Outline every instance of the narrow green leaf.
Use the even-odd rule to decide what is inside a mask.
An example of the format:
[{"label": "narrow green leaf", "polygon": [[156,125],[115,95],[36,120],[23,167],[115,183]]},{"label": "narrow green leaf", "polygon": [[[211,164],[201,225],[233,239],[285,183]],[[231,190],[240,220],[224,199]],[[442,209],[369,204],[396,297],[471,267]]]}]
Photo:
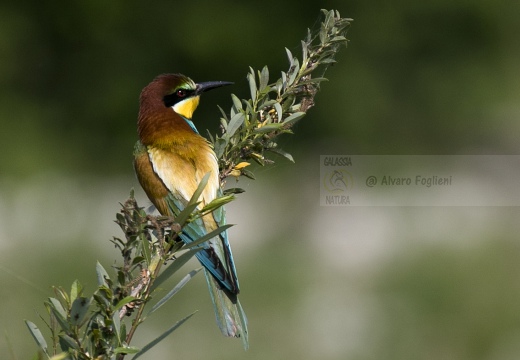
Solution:
[{"label": "narrow green leaf", "polygon": [[275,153],[284,157],[290,161],[294,163],[294,159],[293,159],[292,155],[280,149],[276,148],[270,148],[269,151]]},{"label": "narrow green leaf", "polygon": [[66,332],[70,331],[70,327],[66,317],[67,316],[63,317],[57,309],[53,307],[51,307],[51,311],[55,318],[57,322],[60,326],[64,332]]},{"label": "narrow green leaf", "polygon": [[227,128],[228,124],[226,119],[222,118],[220,118],[220,122],[221,126],[224,131],[227,131]]},{"label": "narrow green leaf", "polygon": [[232,106],[230,112],[230,117],[232,117],[238,113],[240,112],[236,110],[234,106]]},{"label": "narrow green leaf", "polygon": [[329,29],[334,25],[334,12],[333,10],[329,10],[326,15],[325,21],[324,23],[326,28]]},{"label": "narrow green leaf", "polygon": [[146,259],[142,256],[137,256],[133,259],[132,264],[133,265],[135,265],[140,263],[144,261]]},{"label": "narrow green leaf", "polygon": [[200,212],[203,214],[207,213],[212,212],[222,206],[227,204],[235,199],[236,198],[232,195],[227,194],[229,195],[224,195],[217,198],[211,201],[210,203],[203,207],[203,208]]},{"label": "narrow green leaf", "polygon": [[196,209],[199,203],[194,203],[192,204],[188,204],[179,214],[176,218],[177,222],[183,226],[184,226],[190,217],[191,215]]},{"label": "narrow green leaf", "polygon": [[[52,308],[49,302],[45,302],[44,305],[49,315],[49,323],[48,325],[49,329],[53,334],[58,332],[58,325],[57,320],[52,310]],[[39,317],[43,319],[41,316]]]},{"label": "narrow green leaf", "polygon": [[71,287],[70,297],[70,301],[73,302],[74,302],[76,298],[82,294],[83,288],[79,281],[76,279],[73,283]]},{"label": "narrow green leaf", "polygon": [[267,66],[264,66],[259,74],[259,87],[260,91],[262,91],[268,86],[269,78],[269,71]]},{"label": "narrow green leaf", "polygon": [[148,313],[146,316],[147,317],[153,313],[157,310],[168,301],[190,281],[202,268],[203,267],[190,271],[172,290],[171,290],[161,299],[156,303]]},{"label": "narrow green leaf", "polygon": [[63,288],[59,287],[53,287],[54,293],[55,293],[57,298],[56,299],[61,303],[64,308],[68,308],[70,305],[71,304],[70,299],[68,295],[64,290]]},{"label": "narrow green leaf", "polygon": [[178,270],[188,261],[199,251],[202,249],[198,248],[196,249],[191,249],[185,252],[174,260],[156,279],[152,286],[152,290],[156,289],[165,281],[170,277]]},{"label": "narrow green leaf", "polygon": [[47,344],[41,332],[37,326],[32,322],[28,320],[25,320],[26,325],[28,328],[30,332],[40,349],[48,356],[47,349]]},{"label": "narrow green leaf", "polygon": [[[248,101],[244,103],[246,107],[244,119],[244,123],[243,127],[247,128],[250,126],[250,122],[252,121],[256,121],[256,116],[257,116],[256,112],[253,107],[252,102],[253,101]],[[259,101],[261,101],[260,98]]]},{"label": "narrow green leaf", "polygon": [[111,279],[110,278],[108,274],[104,268],[99,261],[98,261],[96,265],[96,270],[98,286],[108,285],[107,280],[107,279]]},{"label": "narrow green leaf", "polygon": [[225,139],[221,138],[217,138],[214,144],[214,149],[217,159],[219,159],[223,156],[227,143]]},{"label": "narrow green leaf", "polygon": [[139,235],[141,250],[142,256],[143,256],[146,262],[147,266],[149,266],[152,260],[152,254],[151,256],[153,245],[144,234],[145,233],[141,233],[140,237]]},{"label": "narrow green leaf", "polygon": [[240,112],[236,114],[230,119],[227,129],[227,131],[224,135],[228,142],[231,138],[240,127],[243,123],[245,118],[244,113]]},{"label": "narrow green leaf", "polygon": [[278,130],[281,128],[282,124],[280,123],[274,123],[272,124],[268,124],[254,130],[255,133],[267,133]]},{"label": "narrow green leaf", "polygon": [[287,117],[283,122],[283,125],[288,125],[294,123],[299,120],[307,114],[304,112],[296,112]]},{"label": "narrow green leaf", "polygon": [[335,62],[337,61],[332,58],[326,58],[328,59],[324,59],[319,62],[322,64],[332,64],[337,63]]},{"label": "narrow green leaf", "polygon": [[[208,137],[210,143],[214,143],[214,138],[213,136],[207,128],[206,130]],[[222,118],[221,120],[223,120]]]},{"label": "narrow green leaf", "polygon": [[112,317],[112,326],[114,331],[116,335],[117,340],[117,345],[119,346],[125,339],[124,340],[121,336],[120,328],[121,326],[121,322],[119,316],[119,312],[117,311],[115,311]]},{"label": "narrow green leaf", "polygon": [[311,84],[317,84],[323,81],[328,81],[328,79],[326,78],[311,78],[311,79],[299,81],[298,84],[298,86],[301,86]]},{"label": "narrow green leaf", "polygon": [[252,172],[245,169],[240,170],[242,171],[242,175],[243,175],[250,179],[254,180],[256,179],[253,173]]},{"label": "narrow green leaf", "polygon": [[282,90],[285,86],[285,82],[283,81],[284,73],[283,71],[282,74],[282,79],[278,79],[276,82],[274,87],[278,95],[280,95]]},{"label": "narrow green leaf", "polygon": [[[138,353],[141,349],[140,348],[128,346],[129,347],[118,347],[114,349],[114,354],[134,354]],[[135,357],[134,358],[135,360]]]},{"label": "narrow green leaf", "polygon": [[295,59],[292,54],[290,50],[287,48],[285,48],[290,65],[291,67],[294,63],[294,59]]},{"label": "narrow green leaf", "polygon": [[126,323],[123,321],[122,323],[121,321],[120,332],[120,338],[122,342],[125,341],[126,341],[127,335]]},{"label": "narrow green leaf", "polygon": [[[288,84],[287,83],[287,75],[286,73],[282,71],[281,73],[282,87],[285,91],[285,87],[286,88]],[[281,91],[279,90],[278,90],[279,92]]]},{"label": "narrow green leaf", "polygon": [[331,42],[339,42],[348,41],[346,37],[342,36],[336,36],[329,41]]},{"label": "narrow green leaf", "polygon": [[51,297],[50,299],[49,297],[50,304],[52,309],[56,311],[62,318],[66,319],[67,315],[67,311],[64,308],[59,300]]},{"label": "narrow green leaf", "polygon": [[136,354],[133,358],[133,360],[137,359],[148,351],[169,335],[195,314],[197,312],[196,311],[181,320],[176,323],[167,330],[162,334],[151,342],[144,346],[141,351]]},{"label": "narrow green leaf", "polygon": [[308,50],[306,42],[302,40],[301,42],[302,50],[302,63],[305,64],[306,64],[307,59],[308,55]]},{"label": "narrow green leaf", "polygon": [[[252,159],[257,163],[262,166],[265,166],[265,158],[264,160],[263,156],[252,156]],[[243,169],[241,174],[247,177],[249,177],[250,176],[246,175],[245,169]]]},{"label": "narrow green leaf", "polygon": [[292,85],[294,82],[300,70],[299,61],[299,60],[295,58],[294,61],[294,62],[289,72],[290,74],[288,80],[288,85]]},{"label": "narrow green leaf", "polygon": [[[47,321],[39,312],[35,311],[38,316],[52,333],[53,329],[51,326],[52,324],[52,316],[49,320],[49,322],[47,322]],[[49,314],[50,314],[50,305],[46,302],[44,302],[44,306]]]},{"label": "narrow green leaf", "polygon": [[62,360],[69,359],[69,354],[67,353],[63,352],[49,358],[49,360]]},{"label": "narrow green leaf", "polygon": [[283,100],[282,105],[282,106],[284,113],[294,113],[298,112],[301,108],[301,103],[295,101],[297,97],[291,94],[287,98]]},{"label": "narrow green leaf", "polygon": [[219,106],[217,105],[220,111],[223,118],[227,121],[228,119],[227,115],[223,109]]},{"label": "narrow green leaf", "polygon": [[66,351],[70,348],[77,350],[80,350],[78,344],[69,336],[65,334],[60,334],[59,336],[59,340],[60,346],[63,351]]},{"label": "narrow green leaf", "polygon": [[271,106],[278,102],[277,100],[270,100],[266,101],[259,106],[258,105],[258,110],[261,110],[269,106]]},{"label": "narrow green leaf", "polygon": [[277,113],[277,121],[275,122],[281,122],[283,115],[283,111],[281,106],[279,102],[276,102],[274,105],[274,107]]},{"label": "narrow green leaf", "polygon": [[99,290],[93,294],[93,298],[100,307],[102,307],[102,308],[111,306],[111,299],[108,298],[108,295],[106,291]]},{"label": "narrow green leaf", "polygon": [[312,39],[312,34],[310,28],[307,28],[307,35],[305,39],[306,44],[307,43],[311,43]]},{"label": "narrow green leaf", "polygon": [[224,196],[225,195],[232,194],[237,194],[244,193],[245,191],[244,189],[240,188],[230,188],[223,191]]},{"label": "narrow green leaf", "polygon": [[326,27],[322,24],[319,34],[320,41],[321,45],[324,45],[326,43],[327,37],[327,31]]},{"label": "narrow green leaf", "polygon": [[80,325],[83,321],[88,312],[92,299],[83,297],[77,297],[72,304],[70,316],[70,321],[72,325],[76,326]]},{"label": "narrow green leaf", "polygon": [[242,110],[242,104],[240,100],[236,95],[232,94],[231,94],[233,104],[233,108],[234,108],[236,114]]},{"label": "narrow green leaf", "polygon": [[226,224],[222,226],[221,226],[214,230],[201,237],[196,240],[185,245],[185,248],[189,248],[192,249],[213,238],[229,228],[233,226],[233,224]]},{"label": "narrow green leaf", "polygon": [[247,79],[249,83],[251,98],[254,103],[256,101],[257,93],[257,87],[255,77],[253,71],[253,74],[249,73],[248,75],[247,73]]}]

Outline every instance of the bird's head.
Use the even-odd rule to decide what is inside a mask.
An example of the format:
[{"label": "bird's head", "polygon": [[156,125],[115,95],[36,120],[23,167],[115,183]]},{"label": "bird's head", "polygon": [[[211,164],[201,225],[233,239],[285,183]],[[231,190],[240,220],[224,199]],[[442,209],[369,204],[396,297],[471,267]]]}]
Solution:
[{"label": "bird's head", "polygon": [[[185,119],[191,120],[194,112],[198,106],[201,94],[212,89],[227,85],[231,85],[233,82],[216,81],[196,83],[188,77],[181,74],[164,74],[158,76],[148,85],[142,90],[140,98],[140,106],[138,123],[141,140],[145,140],[141,137],[147,133],[157,132],[164,133],[168,127],[170,132],[175,130],[175,126],[171,125],[178,119],[177,115]],[[181,124],[186,121],[178,122]]]},{"label": "bird's head", "polygon": [[176,74],[166,76],[166,83],[167,83],[163,100],[165,106],[170,107],[178,114],[190,120],[199,103],[200,95],[204,92],[223,86],[233,84],[230,82],[217,81],[197,83],[185,76]]}]

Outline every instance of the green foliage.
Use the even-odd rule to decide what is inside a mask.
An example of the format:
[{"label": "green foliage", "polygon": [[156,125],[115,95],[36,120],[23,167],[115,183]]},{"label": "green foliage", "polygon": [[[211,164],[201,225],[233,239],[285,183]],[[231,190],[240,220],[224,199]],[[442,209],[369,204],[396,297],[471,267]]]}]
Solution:
[{"label": "green foliage", "polygon": [[[114,266],[115,276],[110,276],[108,271],[98,262],[96,266],[97,282],[98,287],[92,295],[86,296],[83,288],[79,281],[75,280],[69,293],[59,286],[54,288],[55,297],[51,297],[44,303],[50,320],[42,319],[52,335],[50,347],[39,329],[32,321],[26,321],[27,326],[42,353],[53,359],[122,359],[128,354],[140,355],[148,350],[190,318],[193,314],[184,318],[168,329],[160,336],[141,349],[129,345],[137,328],[146,319],[172,298],[190,280],[201,270],[192,270],[164,296],[152,305],[152,300],[160,290],[158,286],[175,274],[200,249],[196,247],[229,227],[229,226],[219,228],[188,246],[177,240],[177,235],[195,214],[187,213],[182,223],[170,217],[147,215],[143,208],[139,207],[132,192],[129,199],[124,203],[116,221],[125,235],[124,239],[114,237],[111,241],[120,251],[122,258],[122,264]],[[162,265],[171,263],[165,271],[161,271]],[[202,190],[206,182],[201,182],[198,190]],[[144,311],[147,306],[152,306],[145,315]],[[127,325],[125,318],[132,318],[131,322]]]},{"label": "green foliage", "polygon": [[[62,359],[86,360],[91,359],[123,359],[126,355],[135,354],[134,358],[138,358],[174,331],[195,313],[190,314],[171,326],[162,334],[141,349],[130,345],[137,328],[176,294],[200,269],[192,270],[164,296],[152,305],[152,300],[163,283],[173,275],[200,250],[200,245],[227,229],[231,225],[224,225],[186,245],[177,238],[184,226],[204,215],[213,212],[234,199],[234,194],[244,191],[240,189],[230,189],[202,209],[198,209],[198,200],[209,179],[209,173],[202,180],[186,207],[175,217],[147,215],[138,205],[132,193],[115,218],[125,235],[124,239],[114,237],[111,241],[121,253],[122,263],[114,267],[115,275],[111,276],[99,262],[96,266],[98,288],[91,296],[85,295],[83,287],[76,279],[69,293],[59,286],[54,288],[55,296],[44,303],[50,320],[42,318],[51,335],[50,347],[38,327],[33,322],[25,321],[42,354],[53,360]],[[222,135],[211,137],[220,165],[220,174],[222,182],[229,176],[244,176],[253,178],[253,174],[244,168],[249,165],[248,160],[252,159],[261,165],[273,163],[264,157],[264,152],[269,151],[283,156],[292,161],[292,156],[277,148],[275,139],[278,135],[291,132],[290,128],[314,105],[314,99],[326,68],[334,62],[334,57],[342,44],[348,44],[345,35],[351,20],[341,18],[338,12],[322,10],[324,19],[316,33],[309,30],[306,39],[302,43],[302,57],[300,61],[286,49],[290,65],[277,81],[269,84],[269,71],[266,66],[256,74],[253,68],[247,77],[252,99],[242,100],[232,94],[233,105],[229,117],[222,111]],[[164,264],[170,264],[163,272]],[[127,326],[126,318],[132,319]],[[152,307],[145,313],[147,306]]]},{"label": "green foliage", "polygon": [[233,104],[229,116],[221,109],[222,116],[221,123],[222,135],[211,137],[219,163],[222,182],[230,175],[235,177],[244,176],[254,179],[254,175],[246,169],[250,159],[263,166],[274,162],[265,157],[265,152],[272,152],[294,161],[292,156],[279,148],[275,140],[279,134],[292,133],[291,127],[299,121],[314,104],[314,99],[322,81],[328,80],[323,76],[328,66],[335,62],[334,58],[342,45],[347,45],[346,33],[352,20],[341,18],[338,11],[322,10],[323,20],[319,28],[313,32],[309,29],[305,40],[301,41],[302,51],[301,61],[286,48],[289,64],[287,72],[281,72],[281,77],[274,82],[269,82],[270,73],[266,65],[260,72],[251,68],[247,78],[249,84],[251,99],[241,100],[233,94],[231,95]]}]

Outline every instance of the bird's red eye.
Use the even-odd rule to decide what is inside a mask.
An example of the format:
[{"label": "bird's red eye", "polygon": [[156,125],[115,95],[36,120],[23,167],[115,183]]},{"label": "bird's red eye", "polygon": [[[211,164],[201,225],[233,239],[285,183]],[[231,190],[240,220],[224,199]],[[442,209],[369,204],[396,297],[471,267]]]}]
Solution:
[{"label": "bird's red eye", "polygon": [[185,97],[187,93],[186,90],[180,89],[176,91],[176,95],[181,98]]}]

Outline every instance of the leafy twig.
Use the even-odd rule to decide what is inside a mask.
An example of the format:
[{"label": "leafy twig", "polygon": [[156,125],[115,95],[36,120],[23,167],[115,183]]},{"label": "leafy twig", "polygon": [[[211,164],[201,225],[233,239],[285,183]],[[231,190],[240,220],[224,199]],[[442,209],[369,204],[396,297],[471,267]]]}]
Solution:
[{"label": "leafy twig", "polygon": [[251,99],[243,100],[232,94],[233,103],[229,116],[221,109],[222,116],[221,123],[222,134],[211,137],[220,166],[220,178],[223,184],[228,176],[254,178],[253,174],[246,168],[252,160],[263,166],[274,162],[264,156],[266,151],[275,153],[293,161],[292,156],[280,149],[275,141],[278,135],[291,132],[292,126],[303,117],[310,108],[314,106],[314,99],[322,81],[328,80],[323,76],[328,66],[334,63],[334,59],[341,45],[347,45],[346,34],[352,19],[341,18],[339,12],[322,10],[324,18],[318,30],[314,32],[309,31],[302,43],[302,56],[300,60],[292,54],[290,50],[286,49],[290,68],[275,82],[269,83],[269,71],[267,66],[256,72],[251,68],[247,78],[249,83]]},{"label": "leafy twig", "polygon": [[[73,284],[69,293],[62,288],[55,288],[55,297],[50,298],[45,304],[51,320],[45,323],[51,332],[54,346],[50,349],[37,326],[29,321],[25,321],[40,349],[48,358],[61,357],[69,359],[124,359],[127,354],[137,354],[141,349],[129,345],[138,327],[146,318],[144,310],[158,290],[158,285],[178,271],[182,265],[196,253],[198,249],[192,249],[195,243],[188,246],[181,242],[176,241],[177,235],[195,214],[180,214],[176,220],[170,217],[147,215],[143,209],[138,206],[132,192],[129,199],[124,203],[116,221],[125,235],[124,239],[116,238],[111,240],[122,255],[122,266],[114,266],[117,276],[113,280],[99,262],[96,267],[98,282],[98,288],[91,297],[84,296],[81,284],[76,280]],[[167,295],[160,300],[160,307],[172,298],[198,271],[192,271],[189,275],[184,277]],[[161,272],[163,265],[171,261],[175,266],[170,265],[167,271]],[[127,332],[125,317],[132,317],[131,324]],[[155,345],[158,341],[153,341],[142,349],[148,349]],[[179,326],[166,330],[161,339]],[[181,225],[176,221],[182,216],[185,220]],[[196,205],[196,199],[190,200]],[[200,184],[201,191],[205,184]],[[155,307],[147,315],[155,311]],[[216,233],[225,229],[221,228]]]}]

